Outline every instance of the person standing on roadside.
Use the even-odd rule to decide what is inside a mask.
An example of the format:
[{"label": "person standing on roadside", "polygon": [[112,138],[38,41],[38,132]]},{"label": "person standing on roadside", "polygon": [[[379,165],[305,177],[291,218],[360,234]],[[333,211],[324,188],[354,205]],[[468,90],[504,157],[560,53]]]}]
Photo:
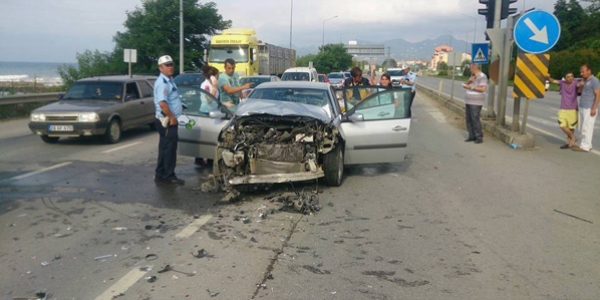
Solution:
[{"label": "person standing on roadside", "polygon": [[561,100],[560,109],[558,113],[558,122],[561,129],[567,136],[566,144],[560,146],[560,149],[567,149],[572,147],[576,141],[575,132],[575,127],[578,123],[577,100],[577,84],[574,80],[574,74],[571,72],[565,73],[564,80],[557,80],[550,77],[550,74],[545,75],[549,82],[559,85],[560,87]]},{"label": "person standing on roadside", "polygon": [[154,181],[158,183],[166,183],[184,185],[184,180],[179,179],[175,174],[176,159],[177,155],[178,131],[178,118],[182,112],[182,104],[178,90],[176,85],[173,81],[174,65],[172,58],[168,55],[163,55],[158,60],[158,66],[160,73],[154,84],[154,101],[156,112],[155,126],[159,134],[158,156],[155,174]]},{"label": "person standing on roadside", "polygon": [[587,63],[580,67],[580,74],[583,80],[577,84],[583,87],[579,103],[579,130],[581,138],[580,145],[571,147],[573,151],[588,152],[592,149],[592,140],[595,122],[596,121],[600,99],[600,80],[594,76],[590,66]]},{"label": "person standing on roadside", "polygon": [[405,65],[402,67],[404,72],[404,77],[401,78],[400,82],[402,86],[402,88],[409,88],[411,89],[411,93],[410,100],[412,104],[416,94],[416,88],[417,74],[411,71],[409,66]]},{"label": "person standing on roadside", "polygon": [[238,105],[240,102],[240,97],[241,91],[252,87],[252,83],[249,82],[242,86],[240,86],[239,81],[239,75],[235,71],[235,66],[236,64],[234,59],[228,57],[224,63],[225,72],[221,73],[218,81],[219,97],[221,104],[229,108]]},{"label": "person standing on roadside", "polygon": [[466,89],[465,104],[466,104],[465,113],[467,128],[469,136],[464,142],[474,142],[478,144],[483,143],[483,134],[480,116],[481,110],[486,98],[488,81],[487,77],[480,69],[480,64],[471,64],[470,69],[472,76],[462,87]]}]

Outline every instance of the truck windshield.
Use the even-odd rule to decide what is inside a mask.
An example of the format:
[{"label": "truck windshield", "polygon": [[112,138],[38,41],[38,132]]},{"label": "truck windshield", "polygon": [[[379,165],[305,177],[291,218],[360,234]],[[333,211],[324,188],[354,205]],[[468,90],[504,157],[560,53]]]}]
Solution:
[{"label": "truck windshield", "polygon": [[209,62],[223,63],[226,59],[231,58],[238,62],[248,62],[248,47],[242,48],[244,47],[212,47],[209,52]]}]

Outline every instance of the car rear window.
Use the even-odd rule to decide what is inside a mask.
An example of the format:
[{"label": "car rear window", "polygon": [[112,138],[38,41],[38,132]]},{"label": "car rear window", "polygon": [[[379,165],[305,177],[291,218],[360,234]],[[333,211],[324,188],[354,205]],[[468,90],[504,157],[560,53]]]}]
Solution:
[{"label": "car rear window", "polygon": [[93,81],[80,81],[75,83],[71,87],[62,98],[62,100],[114,100],[121,101],[123,96],[123,88],[124,84],[121,82]]},{"label": "car rear window", "polygon": [[308,78],[310,77],[308,72],[285,72],[282,77],[282,80],[285,81],[307,81],[311,80]]},{"label": "car rear window", "polygon": [[330,73],[329,75],[328,73],[328,78],[332,79],[332,78],[336,79],[340,79],[344,78],[343,74],[341,73]]},{"label": "car rear window", "polygon": [[387,73],[391,76],[403,76],[404,74],[405,73],[401,70],[388,70]]},{"label": "car rear window", "polygon": [[269,77],[241,77],[239,81],[241,85],[243,85],[249,82],[252,83],[253,83],[253,87],[255,87],[262,83],[271,81],[271,78]]}]

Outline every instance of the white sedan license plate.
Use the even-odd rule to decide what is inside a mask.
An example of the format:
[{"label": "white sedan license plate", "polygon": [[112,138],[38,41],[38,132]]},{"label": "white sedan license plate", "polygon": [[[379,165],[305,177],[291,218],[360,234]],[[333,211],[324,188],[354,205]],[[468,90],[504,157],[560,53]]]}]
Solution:
[{"label": "white sedan license plate", "polygon": [[73,131],[73,125],[48,125],[48,131]]}]

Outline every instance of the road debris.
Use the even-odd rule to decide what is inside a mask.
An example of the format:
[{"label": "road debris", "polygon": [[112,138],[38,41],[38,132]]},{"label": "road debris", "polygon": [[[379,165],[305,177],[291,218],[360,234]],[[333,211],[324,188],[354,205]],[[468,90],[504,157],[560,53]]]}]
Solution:
[{"label": "road debris", "polygon": [[51,264],[46,261],[42,261],[44,262],[41,262],[41,264],[43,267],[48,266]]},{"label": "road debris", "polygon": [[194,272],[190,273],[188,272],[184,272],[176,270],[169,265],[166,265],[163,269],[158,271],[158,273],[163,273],[171,271],[174,272],[180,273],[188,276],[189,277],[195,276],[197,274]]},{"label": "road debris", "polygon": [[209,294],[211,298],[218,296],[220,294],[217,292],[211,292],[208,288],[207,291]]},{"label": "road debris", "polygon": [[593,222],[583,219],[574,215],[563,212],[556,209],[554,209],[555,212],[571,217],[579,220],[582,221],[592,224],[593,224]]},{"label": "road debris", "polygon": [[153,261],[157,259],[158,259],[158,255],[154,254],[148,254],[147,256],[146,254],[145,260],[148,261]]},{"label": "road debris", "polygon": [[240,192],[234,189],[229,190],[227,193],[223,198],[222,196],[221,202],[227,202],[225,203],[232,202],[239,199],[240,195],[241,195]]},{"label": "road debris", "polygon": [[151,266],[143,266],[145,267],[140,267],[139,269],[140,271],[144,271],[148,272],[148,271],[152,270],[153,267]]},{"label": "road debris", "polygon": [[250,242],[257,243],[259,242],[253,237],[250,239]]},{"label": "road debris", "polygon": [[274,280],[274,276],[272,274],[268,274],[266,278],[269,280]]},{"label": "road debris", "polygon": [[98,256],[93,259],[97,261],[100,260],[102,260],[110,258],[114,256],[115,257],[118,255],[108,254],[106,255]]},{"label": "road debris", "polygon": [[156,281],[157,279],[157,277],[155,276],[148,276],[150,277],[146,277],[145,279],[148,283],[152,283]]},{"label": "road debris", "polygon": [[221,187],[221,186],[217,180],[214,175],[210,174],[207,182],[202,183],[200,187],[200,190],[205,193],[216,193],[220,191]]},{"label": "road debris", "polygon": [[16,300],[46,300],[48,296],[48,294],[43,292],[39,292],[34,295],[30,296],[18,297],[14,297],[11,299]]},{"label": "road debris", "polygon": [[113,228],[112,229],[112,230],[119,231],[124,231],[128,229],[127,227],[115,227]]},{"label": "road debris", "polygon": [[315,193],[302,191],[302,193],[295,192],[294,194],[288,193],[286,196],[285,194],[273,197],[270,198],[272,202],[279,202],[283,204],[279,209],[281,211],[296,212],[300,212],[304,214],[308,214],[320,211],[321,209],[319,204],[318,195]]},{"label": "road debris", "polygon": [[191,254],[196,258],[200,259],[205,257],[212,258],[214,257],[214,255],[210,255],[204,250],[206,249],[199,249],[195,255],[193,252]]}]

